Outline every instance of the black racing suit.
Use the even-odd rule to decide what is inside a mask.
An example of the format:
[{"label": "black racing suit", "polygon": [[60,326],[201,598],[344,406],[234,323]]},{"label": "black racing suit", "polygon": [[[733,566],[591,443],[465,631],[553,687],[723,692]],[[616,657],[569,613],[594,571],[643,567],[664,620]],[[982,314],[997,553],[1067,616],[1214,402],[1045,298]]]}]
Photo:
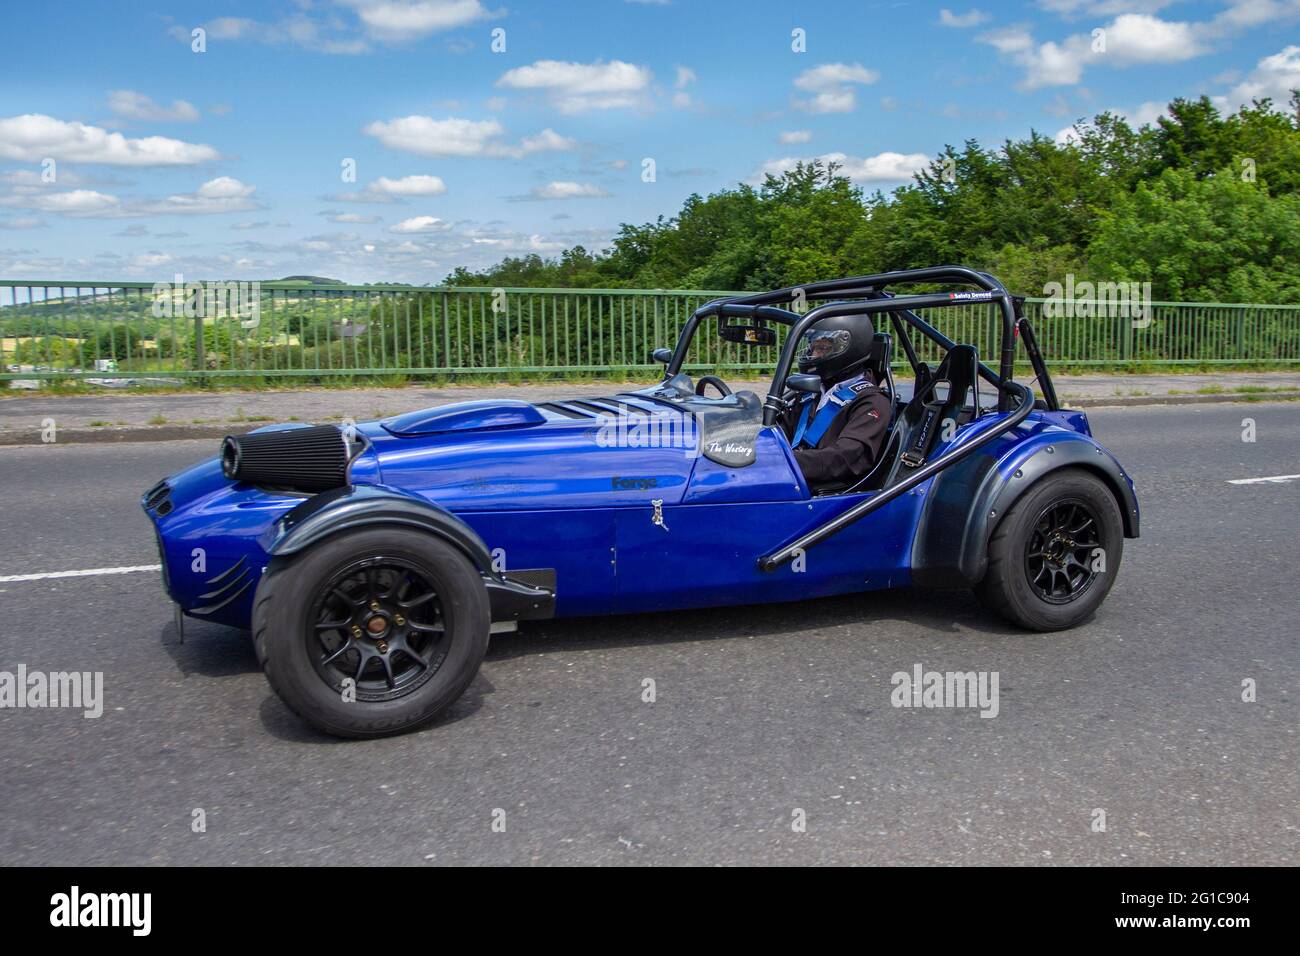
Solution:
[{"label": "black racing suit", "polygon": [[[868,473],[877,460],[887,430],[892,409],[892,402],[867,376],[864,380],[857,395],[840,410],[815,447],[795,447],[793,454],[810,488],[817,490],[851,485]],[[799,408],[795,408],[787,417],[787,434],[792,434],[799,415]],[[823,388],[833,389],[836,383],[828,383]]]}]

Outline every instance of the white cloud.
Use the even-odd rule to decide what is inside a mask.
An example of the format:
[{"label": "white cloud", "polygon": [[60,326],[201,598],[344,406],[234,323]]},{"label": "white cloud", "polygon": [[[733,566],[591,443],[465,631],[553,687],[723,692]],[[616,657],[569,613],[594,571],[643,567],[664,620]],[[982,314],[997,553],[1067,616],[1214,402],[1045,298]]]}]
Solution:
[{"label": "white cloud", "polygon": [[444,182],[440,177],[431,175],[411,175],[398,179],[391,179],[387,177],[380,177],[367,188],[380,195],[399,197],[427,197],[445,194],[447,190]]},{"label": "white cloud", "polygon": [[1213,98],[1221,109],[1234,110],[1256,99],[1271,98],[1276,106],[1284,106],[1289,103],[1292,89],[1300,89],[1300,45],[1293,44],[1286,47],[1278,53],[1262,58],[1246,79],[1236,85],[1226,95]]},{"label": "white cloud", "polygon": [[674,86],[674,91],[671,102],[674,107],[680,109],[688,109],[694,104],[691,94],[686,91],[686,87],[696,82],[697,77],[694,71],[689,68],[680,65],[675,67],[676,75]]},{"label": "white cloud", "polygon": [[0,230],[26,230],[44,227],[44,222],[36,218],[26,217],[20,217],[11,219],[0,219]]},{"label": "white cloud", "polygon": [[568,181],[553,181],[543,186],[535,187],[530,194],[532,198],[548,200],[583,198],[597,198],[606,197],[610,195],[607,191],[594,184]]},{"label": "white cloud", "polygon": [[1300,0],[1228,0],[1225,9],[1207,21],[1170,21],[1153,15],[1168,4],[1169,0],[1044,0],[1039,4],[1068,16],[1080,11],[1115,16],[1101,28],[1101,38],[1094,37],[1095,31],[1073,34],[1060,41],[1037,43],[1024,27],[1003,28],[982,35],[978,39],[995,47],[1005,58],[1026,70],[1020,87],[1027,89],[1079,83],[1086,68],[1106,64],[1122,67],[1159,63],[1178,63],[1204,55],[1227,38],[1248,29],[1276,22],[1290,22],[1300,19]]},{"label": "white cloud", "polygon": [[121,134],[78,122],[67,122],[42,114],[26,114],[0,119],[0,158],[28,162],[39,162],[46,157],[72,162],[127,166],[167,166],[190,165],[219,159],[219,153],[210,146],[157,136],[129,139]]},{"label": "white cloud", "polygon": [[[337,17],[316,20],[304,14],[297,14],[272,22],[262,22],[240,17],[220,17],[202,24],[209,40],[228,41],[246,40],[267,45],[293,45],[319,53],[351,55],[370,52],[370,46],[364,39],[351,35],[350,27]],[[171,36],[188,45],[191,41],[190,28],[177,25],[169,29]]]},{"label": "white cloud", "polygon": [[208,214],[250,210],[262,208],[262,204],[252,197],[256,188],[232,177],[222,176],[205,182],[193,194],[174,194],[161,201],[144,203],[138,208],[139,214]]},{"label": "white cloud", "polygon": [[497,80],[496,86],[514,89],[545,91],[554,106],[562,112],[575,113],[598,109],[627,108],[644,105],[644,93],[653,76],[648,68],[617,60],[607,62],[582,63],[553,60],[540,60],[529,65],[509,70]]},{"label": "white cloud", "polygon": [[373,224],[381,221],[381,217],[373,215],[368,215],[356,213],[327,213],[329,221],[338,223],[351,224]]},{"label": "white cloud", "polygon": [[1101,34],[1081,33],[1072,35],[1060,42],[1052,41],[1037,43],[1025,28],[1015,27],[992,31],[979,37],[980,41],[991,45],[1012,62],[1024,68],[1025,76],[1020,86],[1029,90],[1050,86],[1078,84],[1087,66],[1106,63],[1121,67],[1138,64],[1179,62],[1202,55],[1208,49],[1200,40],[1201,32],[1196,24],[1168,21],[1146,14],[1122,14],[1100,29]]},{"label": "white cloud", "polygon": [[1153,16],[1141,14],[1125,14],[1118,17],[1106,27],[1106,56],[1121,65],[1140,63],[1167,63],[1178,62],[1199,56],[1207,51],[1198,38],[1195,24],[1165,21]]},{"label": "white cloud", "polygon": [[856,97],[853,86],[874,84],[879,78],[879,73],[858,64],[830,63],[820,65],[804,71],[794,80],[794,86],[801,91],[814,94],[810,99],[794,101],[796,106],[813,113],[844,113],[853,111],[856,106]]},{"label": "white cloud", "polygon": [[962,29],[973,27],[990,19],[990,15],[977,9],[973,9],[963,14],[955,14],[946,8],[940,10],[940,25],[947,27]]},{"label": "white cloud", "polygon": [[369,35],[377,39],[387,41],[403,41],[453,29],[494,16],[477,0],[339,0],[344,5],[354,9]]},{"label": "white cloud", "polygon": [[478,121],[451,117],[439,121],[427,116],[414,115],[387,121],[374,121],[362,130],[388,147],[427,156],[507,156],[517,158],[534,152],[571,150],[576,147],[576,143],[548,128],[514,146],[503,141],[504,127],[494,119]]},{"label": "white cloud", "polygon": [[399,179],[393,179],[383,176],[355,193],[341,193],[328,197],[332,202],[345,203],[399,203],[413,196],[440,196],[446,193],[447,187],[441,176],[428,176],[428,174],[417,174],[417,176],[405,176]]},{"label": "white cloud", "polygon": [[800,144],[810,142],[812,138],[812,133],[807,130],[796,130],[792,131],[784,131],[779,134],[779,142],[782,144]]},{"label": "white cloud", "polygon": [[0,198],[0,205],[32,209],[78,218],[137,218],[158,215],[195,215],[245,211],[264,208],[254,196],[255,188],[231,177],[219,177],[203,183],[194,193],[174,194],[163,199],[124,199],[90,189],[79,189],[56,192],[21,190]]},{"label": "white cloud", "polygon": [[390,232],[401,234],[415,234],[445,231],[451,227],[438,217],[428,216],[419,216],[404,220],[390,227]]},{"label": "white cloud", "polygon": [[183,100],[174,100],[170,107],[162,106],[144,94],[129,90],[113,90],[108,95],[108,106],[113,113],[127,119],[143,121],[174,122],[191,122],[200,119],[199,111],[191,104]]},{"label": "white cloud", "polygon": [[77,217],[98,215],[118,209],[122,205],[119,198],[93,190],[79,189],[57,192],[41,192],[0,197],[0,204]]},{"label": "white cloud", "polygon": [[869,157],[854,157],[841,152],[833,152],[814,157],[788,157],[765,162],[750,178],[751,183],[761,183],[767,174],[778,175],[793,168],[800,162],[808,163],[816,159],[825,164],[833,163],[839,167],[838,172],[857,183],[872,184],[908,181],[915,173],[928,165],[930,158],[922,153],[905,154],[888,151]]},{"label": "white cloud", "polygon": [[130,262],[130,267],[135,270],[150,270],[159,268],[173,261],[173,257],[169,254],[154,252],[137,254]]},{"label": "white cloud", "polygon": [[522,153],[527,154],[545,151],[569,151],[577,148],[577,141],[560,135],[550,128],[545,128],[536,135],[523,138],[519,148]]},{"label": "white cloud", "polygon": [[1042,9],[1059,14],[1067,19],[1075,19],[1086,14],[1093,16],[1112,16],[1122,13],[1155,13],[1179,0],[1038,0],[1037,5]]}]

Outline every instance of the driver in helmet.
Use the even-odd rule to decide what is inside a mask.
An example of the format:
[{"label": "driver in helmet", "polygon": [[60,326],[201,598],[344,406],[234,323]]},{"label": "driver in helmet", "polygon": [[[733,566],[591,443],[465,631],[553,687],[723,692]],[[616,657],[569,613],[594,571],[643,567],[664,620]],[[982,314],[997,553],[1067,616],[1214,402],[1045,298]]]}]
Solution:
[{"label": "driver in helmet", "polygon": [[819,375],[822,385],[820,394],[802,393],[787,419],[793,454],[810,488],[817,490],[850,486],[867,474],[876,462],[888,428],[892,404],[865,368],[873,345],[874,329],[868,315],[830,317],[820,321],[806,333],[797,356],[799,372]]}]

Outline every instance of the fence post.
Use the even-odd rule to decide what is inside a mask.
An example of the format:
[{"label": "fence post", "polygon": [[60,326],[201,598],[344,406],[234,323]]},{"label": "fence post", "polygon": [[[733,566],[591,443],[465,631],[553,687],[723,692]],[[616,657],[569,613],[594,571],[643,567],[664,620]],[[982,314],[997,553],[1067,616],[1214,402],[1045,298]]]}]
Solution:
[{"label": "fence post", "polygon": [[195,370],[198,374],[199,385],[206,385],[206,364],[203,309],[200,308],[194,318],[195,326]]}]

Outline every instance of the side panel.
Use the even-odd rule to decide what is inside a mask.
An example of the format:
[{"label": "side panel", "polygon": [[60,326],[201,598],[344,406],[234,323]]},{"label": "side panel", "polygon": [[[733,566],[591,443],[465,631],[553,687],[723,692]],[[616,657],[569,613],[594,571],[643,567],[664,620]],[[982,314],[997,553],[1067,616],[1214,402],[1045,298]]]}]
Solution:
[{"label": "side panel", "polygon": [[652,509],[620,509],[616,518],[617,560],[617,603],[619,612],[641,612],[706,606],[791,601],[909,584],[908,560],[914,524],[922,498],[907,494],[867,520],[858,523],[774,572],[761,572],[756,564],[759,556],[861,501],[866,496],[854,495],[801,501],[746,504],[702,504],[665,507],[663,527],[654,523]]},{"label": "side panel", "polygon": [[566,511],[458,512],[457,517],[464,520],[486,543],[495,570],[508,576],[513,569],[555,569],[555,616],[574,616],[611,613],[617,610],[615,595],[614,515],[619,509],[571,509]]}]

